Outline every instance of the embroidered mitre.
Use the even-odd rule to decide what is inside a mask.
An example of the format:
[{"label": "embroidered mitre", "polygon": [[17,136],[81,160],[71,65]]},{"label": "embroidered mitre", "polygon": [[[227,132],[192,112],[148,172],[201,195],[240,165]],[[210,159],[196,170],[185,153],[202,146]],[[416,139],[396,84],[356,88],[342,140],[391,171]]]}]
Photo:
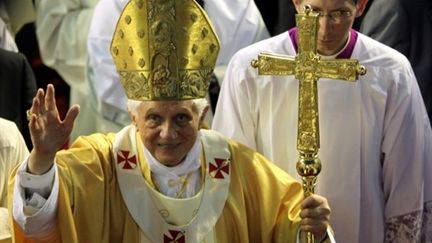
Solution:
[{"label": "embroidered mitre", "polygon": [[138,100],[179,100],[201,98],[205,97],[220,48],[219,40],[204,10],[193,0],[130,0],[124,9],[118,21],[112,41],[110,50],[122,84],[129,99]]}]

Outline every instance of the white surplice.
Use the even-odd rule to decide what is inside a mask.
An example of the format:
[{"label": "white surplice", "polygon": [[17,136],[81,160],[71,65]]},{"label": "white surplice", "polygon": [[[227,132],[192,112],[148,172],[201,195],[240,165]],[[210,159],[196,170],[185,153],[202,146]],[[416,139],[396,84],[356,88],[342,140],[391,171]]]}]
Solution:
[{"label": "white surplice", "polygon": [[36,32],[41,56],[44,64],[56,70],[70,87],[70,105],[77,104],[81,106],[80,113],[76,120],[74,128],[71,135],[71,141],[74,141],[77,136],[82,135],[87,135],[95,132],[95,109],[91,101],[88,82],[86,75],[87,51],[86,46],[89,27],[95,5],[100,0],[89,0],[85,1],[77,0],[37,0],[35,3],[37,13],[36,24]]},{"label": "white surplice", "polygon": [[[338,242],[383,242],[386,231],[388,239],[407,239],[403,232],[413,233],[419,238],[422,217],[430,220],[422,223],[429,224],[429,235],[432,227],[430,172],[432,164],[432,133],[423,102],[411,66],[403,55],[359,33],[351,58],[359,60],[367,69],[367,74],[354,83],[336,80],[322,79],[318,81],[320,135],[321,146],[319,156],[322,162],[322,171],[318,178],[317,193],[328,198],[332,211],[331,222]],[[298,108],[298,81],[292,76],[258,76],[257,71],[250,66],[250,62],[262,51],[294,56],[296,52],[289,34],[285,32],[277,36],[255,44],[238,52],[229,64],[220,95],[213,123],[213,128],[259,151],[292,175],[297,175],[295,166],[298,156],[296,148]],[[410,218],[412,222],[407,222],[405,218]],[[386,221],[389,228],[385,231]]]}]

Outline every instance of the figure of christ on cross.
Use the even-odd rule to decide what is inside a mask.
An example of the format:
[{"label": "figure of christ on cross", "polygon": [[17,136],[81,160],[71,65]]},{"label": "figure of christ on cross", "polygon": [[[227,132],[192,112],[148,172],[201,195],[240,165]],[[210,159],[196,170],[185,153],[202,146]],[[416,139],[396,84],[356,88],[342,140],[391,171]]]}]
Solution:
[{"label": "figure of christ on cross", "polygon": [[[298,112],[297,149],[299,153],[299,159],[296,165],[297,171],[302,178],[303,191],[306,197],[313,193],[316,185],[317,176],[321,170],[321,163],[318,157],[318,151],[320,146],[319,137],[318,91],[317,86],[317,82],[319,78],[326,78],[337,79],[355,82],[359,75],[363,75],[367,72],[363,66],[359,65],[358,60],[348,59],[321,60],[316,48],[318,24],[318,13],[313,12],[310,6],[306,5],[303,12],[296,15],[296,22],[298,33],[298,54],[294,57],[269,53],[262,53],[255,59],[251,62],[252,67],[257,68],[259,75],[294,75],[299,81],[299,89]],[[310,243],[314,241],[313,236],[308,233],[306,241]]]}]

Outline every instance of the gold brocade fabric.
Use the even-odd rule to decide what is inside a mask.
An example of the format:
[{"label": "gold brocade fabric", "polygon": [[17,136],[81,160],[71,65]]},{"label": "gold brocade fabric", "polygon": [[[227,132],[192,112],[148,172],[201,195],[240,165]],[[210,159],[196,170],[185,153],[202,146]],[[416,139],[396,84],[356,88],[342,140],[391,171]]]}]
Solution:
[{"label": "gold brocade fabric", "polygon": [[194,0],[130,0],[120,16],[111,45],[111,52],[122,84],[129,99],[140,100],[173,100],[203,98],[207,93],[210,80],[220,48],[219,41],[208,18],[201,7]]},{"label": "gold brocade fabric", "polygon": [[[127,209],[120,192],[112,158],[112,150],[113,135],[106,136],[101,134],[97,134],[87,137],[80,137],[69,150],[60,152],[56,156],[60,180],[60,190],[58,210],[58,217],[59,237],[64,242],[118,242],[130,243],[139,242],[140,229],[132,218]],[[240,144],[230,141],[229,148],[232,156],[231,161],[231,184],[227,201],[214,229],[216,242],[296,242],[296,236],[299,224],[300,204],[303,198],[301,185],[281,170],[269,162],[263,157]],[[31,242],[24,239],[19,227],[15,227],[14,231],[17,242]],[[147,163],[140,160],[140,164]],[[10,186],[10,192],[14,187]]]}]

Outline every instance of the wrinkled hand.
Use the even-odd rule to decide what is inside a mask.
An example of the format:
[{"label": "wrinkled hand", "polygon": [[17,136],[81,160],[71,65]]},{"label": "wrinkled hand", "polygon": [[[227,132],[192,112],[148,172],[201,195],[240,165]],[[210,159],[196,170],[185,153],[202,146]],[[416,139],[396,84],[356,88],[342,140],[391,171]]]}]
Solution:
[{"label": "wrinkled hand", "polygon": [[64,120],[60,119],[57,107],[56,106],[54,85],[48,84],[46,95],[42,88],[38,90],[36,95],[33,100],[32,106],[30,109],[31,118],[30,116],[29,127],[30,133],[33,145],[33,149],[30,155],[28,167],[29,172],[35,174],[41,174],[46,172],[51,167],[56,153],[65,143],[68,139],[71,133],[75,119],[79,112],[79,106],[77,105],[72,106],[68,111]]},{"label": "wrinkled hand", "polygon": [[311,232],[315,236],[316,242],[320,242],[326,235],[327,228],[329,224],[331,210],[325,197],[314,194],[303,200],[302,205],[302,209],[300,213],[301,221],[301,230],[304,232]]}]

